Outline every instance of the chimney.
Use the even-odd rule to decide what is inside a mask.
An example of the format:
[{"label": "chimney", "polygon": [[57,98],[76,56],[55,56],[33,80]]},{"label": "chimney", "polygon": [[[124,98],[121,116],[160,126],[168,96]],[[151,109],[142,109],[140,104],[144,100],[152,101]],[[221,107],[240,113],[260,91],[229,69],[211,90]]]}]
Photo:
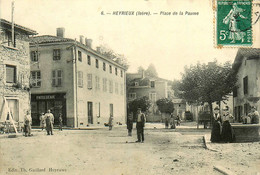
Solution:
[{"label": "chimney", "polygon": [[145,70],[142,70],[142,79],[146,78],[145,77]]},{"label": "chimney", "polygon": [[96,47],[96,51],[99,53],[101,53],[101,47]]},{"label": "chimney", "polygon": [[91,48],[92,48],[92,39],[87,39],[86,41],[86,45]]},{"label": "chimney", "polygon": [[80,40],[80,43],[83,44],[84,44],[84,36],[82,35],[79,36]]},{"label": "chimney", "polygon": [[61,27],[56,29],[56,33],[57,37],[61,37],[64,38],[65,36],[65,28]]}]

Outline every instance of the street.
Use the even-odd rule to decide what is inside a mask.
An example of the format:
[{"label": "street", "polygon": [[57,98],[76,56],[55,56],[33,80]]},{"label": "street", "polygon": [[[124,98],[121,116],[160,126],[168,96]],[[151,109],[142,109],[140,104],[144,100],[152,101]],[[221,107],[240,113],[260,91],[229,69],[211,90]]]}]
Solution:
[{"label": "street", "polygon": [[212,167],[216,165],[222,166],[230,170],[236,174],[256,174],[260,172],[260,142],[248,143],[211,144],[218,151],[217,152],[206,149],[204,145],[203,138],[203,134],[210,134],[210,130],[188,128],[180,127],[175,130],[168,129],[164,129],[162,124],[158,124],[159,127],[147,126],[145,130],[145,143],[135,143],[136,139],[136,130],[133,130],[133,137],[127,136],[127,131],[125,127],[117,127],[110,131],[106,128],[94,130],[65,130],[61,131],[55,130],[53,136],[47,136],[45,131],[34,129],[32,137],[0,138],[0,157],[1,167],[0,174],[75,174],[79,175],[92,174],[118,175],[139,174],[163,174],[221,174]]}]

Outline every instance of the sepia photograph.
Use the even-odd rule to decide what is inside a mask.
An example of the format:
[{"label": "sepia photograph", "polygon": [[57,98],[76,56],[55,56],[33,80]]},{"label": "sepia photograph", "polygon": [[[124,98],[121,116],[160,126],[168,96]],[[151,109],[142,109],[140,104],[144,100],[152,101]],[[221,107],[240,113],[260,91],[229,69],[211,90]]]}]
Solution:
[{"label": "sepia photograph", "polygon": [[0,0],[0,175],[131,175],[248,175],[260,175],[260,126],[259,122],[260,102],[260,0],[109,0]]}]

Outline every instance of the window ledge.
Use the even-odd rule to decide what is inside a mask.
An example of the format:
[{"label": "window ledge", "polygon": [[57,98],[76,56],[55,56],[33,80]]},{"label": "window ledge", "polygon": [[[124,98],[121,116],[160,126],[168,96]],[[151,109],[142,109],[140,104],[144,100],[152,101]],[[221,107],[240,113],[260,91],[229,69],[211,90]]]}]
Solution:
[{"label": "window ledge", "polygon": [[10,49],[19,51],[17,50],[20,50],[16,48],[11,46],[1,45],[4,47]]}]

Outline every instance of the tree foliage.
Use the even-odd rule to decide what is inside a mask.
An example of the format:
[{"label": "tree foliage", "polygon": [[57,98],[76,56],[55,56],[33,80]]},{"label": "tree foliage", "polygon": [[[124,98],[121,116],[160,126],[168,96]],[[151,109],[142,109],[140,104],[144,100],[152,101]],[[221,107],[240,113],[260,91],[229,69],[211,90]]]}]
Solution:
[{"label": "tree foliage", "polygon": [[202,64],[198,63],[194,66],[192,65],[189,67],[185,67],[185,71],[182,75],[182,79],[179,81],[175,80],[173,84],[173,88],[175,92],[175,95],[188,101],[189,102],[205,103],[206,101],[209,105],[212,114],[212,103],[227,100],[228,96],[232,91],[235,86],[237,79],[236,74],[233,70],[230,62],[227,62],[222,65],[216,61],[206,64]]},{"label": "tree foliage", "polygon": [[164,98],[157,100],[156,103],[160,112],[162,113],[166,113],[170,114],[171,113],[174,111],[174,105],[172,101],[167,98]]},{"label": "tree foliage", "polygon": [[141,66],[140,65],[137,69],[137,72],[140,74],[144,73],[142,72],[146,70]]},{"label": "tree foliage", "polygon": [[227,62],[223,65],[217,63],[217,60],[208,64],[202,64],[198,63],[196,66],[185,67],[185,71],[182,75],[181,81],[174,81],[173,86],[175,93],[178,97],[186,99],[188,101],[198,101],[203,103],[206,102],[211,102],[222,101],[227,99],[227,95],[230,94],[235,86],[237,80],[235,72],[232,69],[230,62]]},{"label": "tree foliage", "polygon": [[125,55],[116,53],[115,51],[111,49],[108,45],[102,45],[98,46],[100,47],[100,54],[101,54],[107,58],[108,58],[116,62],[121,65],[127,69],[129,68],[129,64],[127,58],[126,59]]},{"label": "tree foliage", "polygon": [[151,63],[145,71],[145,75],[147,76],[154,77],[158,77],[158,74],[154,65],[152,64]]},{"label": "tree foliage", "polygon": [[147,96],[142,96],[144,97],[138,98],[136,99],[130,102],[129,101],[128,107],[129,105],[129,111],[134,113],[135,115],[136,113],[138,108],[141,108],[142,111],[148,111],[149,107],[150,109],[151,103],[151,102]]}]

